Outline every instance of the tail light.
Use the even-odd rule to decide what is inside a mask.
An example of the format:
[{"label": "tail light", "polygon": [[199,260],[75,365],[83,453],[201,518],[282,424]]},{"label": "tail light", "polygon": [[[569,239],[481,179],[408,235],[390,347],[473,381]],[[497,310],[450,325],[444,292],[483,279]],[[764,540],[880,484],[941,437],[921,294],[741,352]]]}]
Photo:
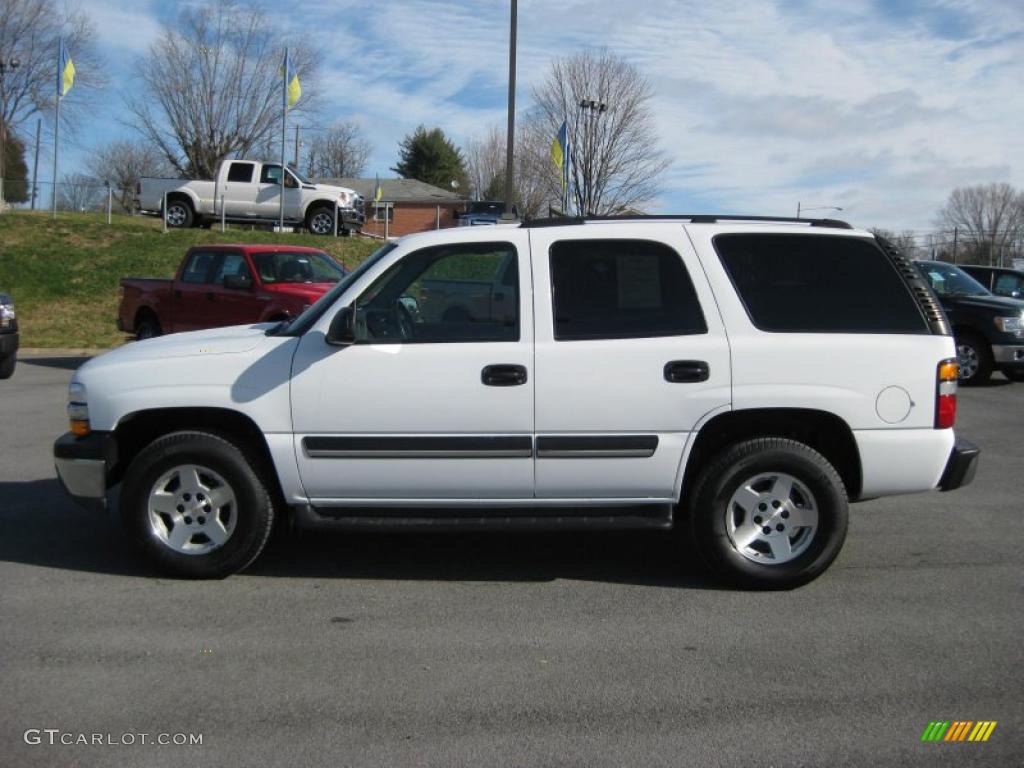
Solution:
[{"label": "tail light", "polygon": [[959,373],[959,366],[956,359],[947,359],[940,362],[937,369],[937,391],[934,428],[939,429],[951,428],[955,425],[957,402],[957,392]]}]

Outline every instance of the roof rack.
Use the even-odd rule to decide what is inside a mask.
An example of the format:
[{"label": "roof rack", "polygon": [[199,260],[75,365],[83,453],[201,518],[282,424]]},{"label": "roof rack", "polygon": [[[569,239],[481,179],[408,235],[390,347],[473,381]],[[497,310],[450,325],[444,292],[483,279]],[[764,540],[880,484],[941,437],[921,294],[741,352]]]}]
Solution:
[{"label": "roof rack", "polygon": [[524,220],[520,227],[533,228],[570,225],[581,225],[589,221],[663,221],[684,220],[694,224],[716,223],[722,221],[739,221],[805,224],[814,227],[849,229],[854,228],[848,223],[841,220],[826,218],[804,218],[761,216],[705,214],[675,214],[633,215],[595,215],[583,217],[565,216]]}]

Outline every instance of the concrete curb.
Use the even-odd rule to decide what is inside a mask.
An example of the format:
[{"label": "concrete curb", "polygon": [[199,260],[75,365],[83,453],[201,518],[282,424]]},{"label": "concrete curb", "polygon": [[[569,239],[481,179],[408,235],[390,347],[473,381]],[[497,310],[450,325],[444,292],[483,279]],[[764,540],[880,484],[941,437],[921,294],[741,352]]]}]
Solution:
[{"label": "concrete curb", "polygon": [[17,354],[19,358],[46,357],[72,357],[76,356],[91,357],[108,351],[112,348],[54,348],[20,347]]}]

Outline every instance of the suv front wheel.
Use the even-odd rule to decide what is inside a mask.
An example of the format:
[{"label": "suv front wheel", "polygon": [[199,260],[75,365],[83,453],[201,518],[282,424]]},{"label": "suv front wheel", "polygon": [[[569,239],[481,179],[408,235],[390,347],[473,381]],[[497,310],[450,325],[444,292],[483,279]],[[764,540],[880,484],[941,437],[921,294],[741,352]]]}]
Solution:
[{"label": "suv front wheel", "polygon": [[245,568],[259,555],[268,539],[274,516],[270,497],[255,469],[257,463],[238,446],[217,435],[196,431],[182,431],[161,437],[142,450],[128,468],[122,487],[121,512],[124,522],[147,553],[163,571],[171,575],[186,578],[222,578]]},{"label": "suv front wheel", "polygon": [[821,574],[837,556],[845,540],[848,516],[847,494],[838,473],[820,453],[792,439],[767,437],[737,443],[721,452],[700,476],[689,506],[692,531],[700,552],[716,574],[735,586],[759,589],[787,589],[807,583]]}]

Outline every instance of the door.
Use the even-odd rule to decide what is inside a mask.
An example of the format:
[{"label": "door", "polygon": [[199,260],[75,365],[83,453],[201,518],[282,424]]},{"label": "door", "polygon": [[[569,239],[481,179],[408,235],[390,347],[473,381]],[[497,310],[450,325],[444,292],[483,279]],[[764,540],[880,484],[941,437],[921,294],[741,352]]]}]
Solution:
[{"label": "door", "polygon": [[[280,201],[281,197],[280,172],[281,165],[275,164],[263,164],[261,172],[258,187],[256,191],[256,208],[262,218],[271,219],[277,219],[280,215]],[[298,181],[294,175],[288,172],[285,177],[285,220],[295,220],[300,206],[301,198],[301,192]]]},{"label": "door", "polygon": [[211,327],[216,324],[216,305],[214,299],[213,277],[219,262],[220,255],[217,251],[197,250],[190,253],[180,279],[173,283],[173,297],[172,328],[167,330],[174,332],[192,331]]},{"label": "door", "polygon": [[[323,337],[332,312],[320,321],[324,328],[305,333],[294,358],[291,386],[295,447],[301,479],[307,494],[316,505],[488,503],[529,499],[533,493],[533,322],[529,288],[530,264],[525,231],[516,229],[488,239],[470,236],[463,244],[421,248],[410,252],[400,247],[386,257],[379,277],[353,287],[353,298],[344,303],[355,308],[357,344],[342,348],[327,345]],[[513,300],[492,303],[494,309],[471,316],[453,297],[451,306],[441,308],[426,287],[441,280],[476,282],[498,287]],[[510,258],[515,262],[514,279],[506,272]]]},{"label": "door", "polygon": [[[221,190],[217,190],[218,196],[223,195],[223,202],[225,215],[230,218],[256,218],[256,198],[258,186],[255,177],[256,164],[252,162],[231,161]],[[217,200],[216,210],[219,216],[221,200]]]},{"label": "door", "polygon": [[[210,289],[213,296],[209,319],[212,326],[225,326],[259,322],[262,313],[269,300],[256,295],[254,278],[243,254],[239,252],[227,251],[222,253],[215,269]],[[248,288],[229,288],[224,285],[224,279],[230,275],[248,279]]]},{"label": "door", "polygon": [[658,225],[656,238],[648,225],[635,229],[636,237],[607,237],[598,225],[571,237],[565,230],[530,229],[536,290],[536,497],[630,499],[638,502],[675,500],[681,460],[689,436],[703,417],[730,404],[730,362],[727,338],[704,275],[681,225]]}]

